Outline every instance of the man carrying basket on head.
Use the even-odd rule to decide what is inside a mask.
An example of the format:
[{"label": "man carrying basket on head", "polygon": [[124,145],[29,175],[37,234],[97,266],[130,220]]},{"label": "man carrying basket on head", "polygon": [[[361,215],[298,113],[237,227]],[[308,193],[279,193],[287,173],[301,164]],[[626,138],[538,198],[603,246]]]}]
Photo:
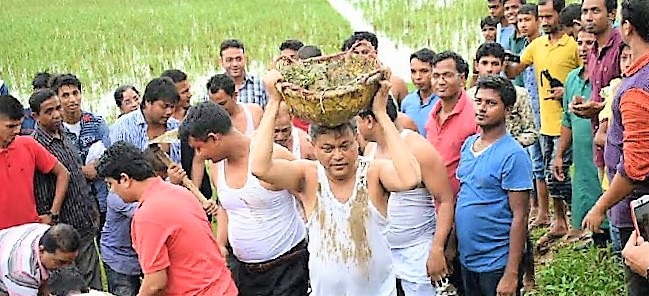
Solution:
[{"label": "man carrying basket on head", "polygon": [[252,145],[252,172],[256,177],[277,187],[299,192],[308,218],[309,244],[309,273],[314,296],[329,295],[380,296],[397,295],[389,245],[384,235],[387,230],[387,200],[390,192],[408,190],[417,186],[421,180],[420,167],[385,111],[389,84],[382,80],[380,89],[375,96],[372,108],[378,122],[382,127],[392,161],[384,160],[367,161],[358,155],[358,144],[356,140],[356,128],[353,120],[334,126],[323,124],[312,124],[311,131],[317,161],[273,159],[273,131],[282,96],[274,86],[282,78],[278,71],[271,71],[264,80],[270,95],[270,99]]}]

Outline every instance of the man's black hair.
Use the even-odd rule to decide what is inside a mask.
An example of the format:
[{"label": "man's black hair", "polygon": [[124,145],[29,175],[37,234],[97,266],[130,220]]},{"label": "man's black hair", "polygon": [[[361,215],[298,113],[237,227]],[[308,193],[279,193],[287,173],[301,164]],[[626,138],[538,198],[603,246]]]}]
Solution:
[{"label": "man's black hair", "polygon": [[553,10],[560,14],[561,11],[566,7],[566,3],[565,0],[539,0],[538,5],[545,5],[550,2],[551,3],[553,4]]},{"label": "man's black hair", "polygon": [[502,77],[498,75],[486,75],[478,79],[477,85],[476,92],[481,89],[489,89],[493,90],[499,94],[502,101],[506,109],[507,108],[513,106],[516,102],[516,90],[514,86],[511,81]]},{"label": "man's black hair", "polygon": [[51,87],[50,86],[49,81],[50,83],[51,75],[47,72],[38,72],[34,77],[32,81],[32,86],[33,90],[47,88]]},{"label": "man's black hair", "polygon": [[60,268],[52,272],[47,282],[47,287],[51,295],[56,296],[68,296],[72,292],[78,291],[82,293],[89,293],[89,287],[85,285],[85,281],[83,277],[79,271],[77,267],[71,266]]},{"label": "man's black hair", "polygon": [[61,223],[50,227],[43,235],[40,239],[39,244],[47,253],[54,253],[58,250],[66,253],[79,251],[80,245],[80,234],[70,225]]},{"label": "man's black hair", "polygon": [[240,41],[236,39],[228,39],[223,41],[220,45],[220,56],[222,56],[223,51],[224,51],[230,48],[236,48],[241,49],[245,54],[245,49],[244,44]]},{"label": "man's black hair", "polygon": [[645,0],[624,0],[622,4],[622,19],[621,23],[628,21],[633,27],[637,33],[643,40],[644,42],[649,43],[649,23],[646,18],[649,14],[649,1]]},{"label": "man's black hair", "polygon": [[[613,12],[617,10],[618,6],[618,1],[616,0],[603,0],[607,11],[607,13]],[[582,5],[583,5],[584,0],[581,1]]]},{"label": "man's black hair", "polygon": [[304,43],[301,41],[292,39],[288,39],[281,43],[279,50],[282,51],[286,49],[289,49],[297,51],[304,46]]},{"label": "man's black hair", "polygon": [[161,77],[153,79],[147,84],[143,98],[141,104],[142,107],[144,107],[146,102],[153,103],[159,100],[169,103],[177,104],[179,102],[180,98],[179,94],[172,79],[168,77]]},{"label": "man's black hair", "polygon": [[[515,1],[519,1],[520,4],[523,5],[527,4],[527,1],[525,0],[517,0]],[[503,0],[503,4],[504,4],[509,1],[513,1],[511,0]]]},{"label": "man's black hair", "polygon": [[480,28],[483,29],[486,27],[497,27],[499,22],[498,20],[490,16],[487,16],[483,18],[480,23]]},{"label": "man's black hair", "polygon": [[297,53],[299,59],[305,59],[322,56],[322,54],[321,49],[314,45],[306,45],[299,49]]},{"label": "man's black hair", "polygon": [[130,89],[133,90],[136,94],[140,95],[139,91],[132,85],[122,85],[117,88],[114,93],[114,97],[117,107],[121,107],[123,102],[124,96],[123,98],[123,93]]},{"label": "man's black hair", "polygon": [[353,119],[347,122],[336,126],[332,126],[313,124],[309,125],[309,132],[311,139],[315,142],[319,136],[327,134],[332,134],[336,136],[341,136],[345,135],[349,131],[351,131],[353,135],[356,135],[357,129],[356,121],[357,120]]},{"label": "man's black hair", "polygon": [[[386,103],[386,111],[391,121],[394,122],[396,121],[398,116],[398,112],[396,106],[393,99],[389,97]],[[363,118],[371,117],[375,119],[377,118],[371,108],[372,107],[359,111],[358,116],[359,116]]]},{"label": "man's black hair", "polygon": [[137,181],[142,181],[155,176],[155,173],[151,163],[146,158],[141,150],[132,144],[124,141],[120,141],[113,144],[106,150],[97,163],[96,168],[98,175],[104,178],[111,178],[119,182],[121,180],[122,174],[124,174]]},{"label": "man's black hair", "polygon": [[344,40],[342,45],[341,46],[341,51],[346,51],[350,49],[353,45],[355,41],[351,38],[347,38],[349,39]]},{"label": "man's black hair", "polygon": [[61,87],[66,86],[76,86],[80,92],[81,90],[82,92],[82,85],[81,81],[74,75],[69,73],[67,74],[62,74],[52,77],[50,83],[50,88],[57,94]]},{"label": "man's black hair", "polygon": [[572,3],[564,8],[565,9],[562,9],[559,15],[559,23],[560,25],[566,27],[572,27],[575,21],[580,21],[581,19],[581,5],[576,3]]},{"label": "man's black hair", "polygon": [[29,97],[29,105],[31,109],[31,111],[36,113],[39,114],[41,110],[41,107],[42,103],[57,95],[53,90],[49,89],[39,89]]},{"label": "man's black hair", "polygon": [[364,31],[356,31],[349,39],[349,44],[346,40],[345,44],[347,48],[343,49],[345,50],[349,50],[356,42],[361,41],[366,41],[370,43],[374,48],[376,50],[378,50],[378,39],[375,33]]},{"label": "man's black hair", "polygon": [[181,139],[186,140],[191,136],[191,137],[201,141],[207,141],[209,133],[225,135],[230,132],[232,128],[232,122],[230,117],[226,110],[221,106],[210,101],[206,101],[190,108],[179,129]]},{"label": "man's black hair", "polygon": [[538,6],[535,4],[533,4],[529,3],[522,6],[518,13],[518,15],[524,14],[525,15],[531,15],[538,19]]},{"label": "man's black hair", "polygon": [[235,83],[229,75],[225,74],[216,74],[210,78],[206,85],[209,94],[216,94],[219,90],[223,90],[227,94],[230,96],[234,96],[235,92]]},{"label": "man's black hair", "polygon": [[179,83],[187,80],[187,74],[184,72],[180,70],[176,69],[165,70],[161,75],[161,77],[168,77],[175,83]]},{"label": "man's black hair", "polygon": [[457,72],[464,75],[464,79],[468,79],[469,71],[469,66],[465,60],[458,54],[454,52],[450,51],[445,51],[435,56],[432,63],[434,68],[439,62],[450,59],[454,60],[455,62]]},{"label": "man's black hair", "polygon": [[479,64],[480,59],[484,57],[492,56],[498,58],[502,62],[504,62],[505,56],[505,50],[501,44],[494,42],[486,42],[481,45],[477,50],[475,60]]},{"label": "man's black hair", "polygon": [[18,99],[11,95],[0,95],[0,116],[4,116],[13,121],[22,119],[24,115],[23,111],[23,107]]},{"label": "man's black hair", "polygon": [[436,53],[433,51],[427,48],[423,48],[413,53],[410,57],[410,62],[414,59],[416,59],[422,62],[427,63],[432,67],[432,61],[434,60]]}]

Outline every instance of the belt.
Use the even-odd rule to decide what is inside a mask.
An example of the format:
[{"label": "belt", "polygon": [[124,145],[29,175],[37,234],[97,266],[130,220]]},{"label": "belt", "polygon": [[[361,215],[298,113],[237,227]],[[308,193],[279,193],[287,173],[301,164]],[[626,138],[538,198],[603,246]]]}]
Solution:
[{"label": "belt", "polygon": [[242,262],[244,267],[251,271],[261,273],[269,270],[284,263],[288,262],[294,259],[305,252],[307,244],[306,240],[303,240],[287,252],[274,259],[265,262],[257,263],[248,263]]}]

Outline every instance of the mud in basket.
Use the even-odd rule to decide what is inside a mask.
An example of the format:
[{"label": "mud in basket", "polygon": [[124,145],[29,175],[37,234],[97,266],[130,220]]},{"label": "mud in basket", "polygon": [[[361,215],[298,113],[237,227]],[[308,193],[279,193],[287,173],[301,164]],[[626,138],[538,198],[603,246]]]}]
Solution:
[{"label": "mud in basket", "polygon": [[283,75],[284,81],[277,84],[276,86],[293,115],[310,123],[329,126],[336,126],[351,120],[358,112],[371,106],[372,101],[379,87],[380,81],[389,79],[389,71],[381,67],[379,62],[373,57],[364,57],[352,54],[352,50],[333,55],[298,61],[282,56],[275,62],[275,66]]}]

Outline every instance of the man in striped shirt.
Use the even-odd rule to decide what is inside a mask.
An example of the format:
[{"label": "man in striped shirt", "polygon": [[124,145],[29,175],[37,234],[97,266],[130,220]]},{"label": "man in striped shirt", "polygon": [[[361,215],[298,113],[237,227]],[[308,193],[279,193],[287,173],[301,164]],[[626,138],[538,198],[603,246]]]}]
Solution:
[{"label": "man in striped shirt", "polygon": [[[80,233],[81,241],[80,254],[75,262],[78,269],[83,276],[86,284],[95,289],[102,289],[101,276],[99,264],[99,256],[95,247],[94,240],[97,233],[97,222],[99,218],[99,213],[90,188],[82,172],[82,164],[78,156],[78,151],[73,143],[73,138],[63,130],[62,119],[61,103],[57,95],[50,89],[38,91],[31,96],[29,102],[33,117],[37,122],[36,128],[32,136],[36,141],[42,145],[60,161],[70,172],[70,176],[66,195],[60,213],[53,222],[56,223],[60,222],[70,224]],[[56,178],[54,174],[47,174],[36,172],[34,179],[34,192],[36,200],[36,207],[39,215],[45,215],[52,206],[56,187]]]},{"label": "man in striped shirt", "polygon": [[73,263],[77,256],[80,243],[80,236],[72,226],[65,224],[50,226],[46,224],[32,223],[0,230],[0,295],[23,296],[49,295],[46,285],[50,272]]}]

